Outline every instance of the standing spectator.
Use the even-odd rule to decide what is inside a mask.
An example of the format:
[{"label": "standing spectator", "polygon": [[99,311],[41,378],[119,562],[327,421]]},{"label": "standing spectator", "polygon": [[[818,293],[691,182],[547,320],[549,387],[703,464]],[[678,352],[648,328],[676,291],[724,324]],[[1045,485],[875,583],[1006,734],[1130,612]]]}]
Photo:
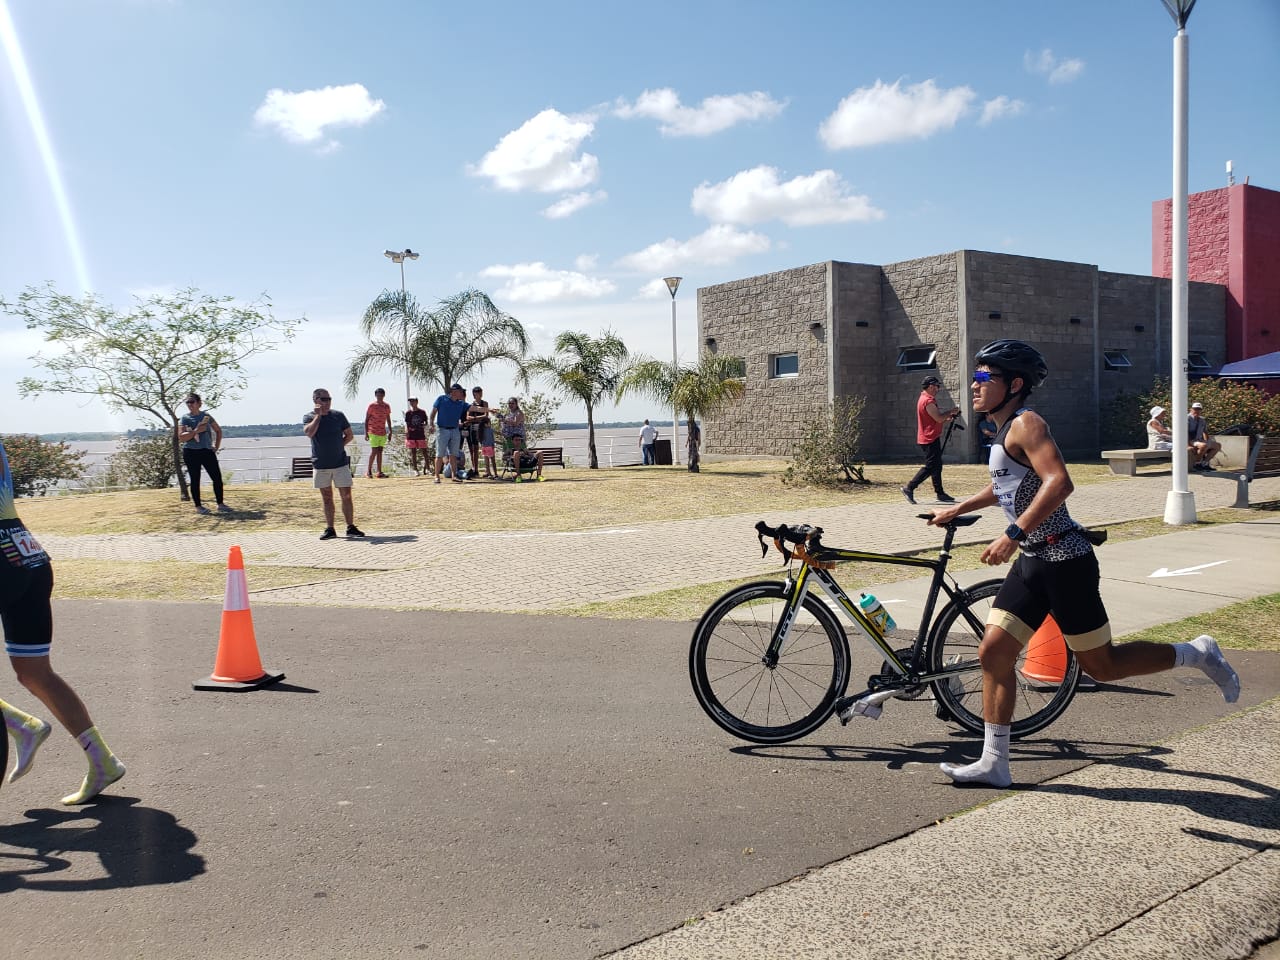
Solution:
[{"label": "standing spectator", "polygon": [[1161,419],[1166,409],[1162,406],[1156,405],[1150,408],[1149,414],[1151,418],[1147,421],[1146,428],[1148,439],[1148,449],[1162,451],[1172,451],[1172,435]]},{"label": "standing spectator", "polygon": [[355,438],[349,421],[341,411],[332,410],[330,391],[318,387],[313,393],[314,410],[303,417],[303,433],[311,439],[314,485],[321,493],[326,524],[320,540],[335,539],[335,511],[332,488],[337,487],[341,498],[347,537],[363,537],[364,533],[354,525],[354,510],[352,496],[353,481],[349,457],[344,448]]},{"label": "standing spectator", "polygon": [[984,414],[978,422],[979,437],[982,451],[983,462],[989,462],[990,453],[998,431],[998,426],[989,414]]},{"label": "standing spectator", "polygon": [[481,451],[486,430],[489,437],[489,446],[492,447],[492,429],[489,415],[490,406],[483,398],[483,389],[476,385],[472,390],[472,402],[467,412],[464,424],[467,436],[467,444],[470,452],[473,474],[479,470]]},{"label": "standing spectator", "polygon": [[688,470],[692,472],[700,472],[700,449],[701,433],[697,421],[691,418],[687,422],[687,436]]},{"label": "standing spectator", "polygon": [[378,387],[375,391],[375,401],[368,406],[365,417],[365,439],[370,445],[366,474],[367,479],[373,477],[373,468],[376,461],[378,478],[386,478],[383,468],[384,450],[390,438],[392,410],[389,404],[385,402],[385,390]]},{"label": "standing spectator", "polygon": [[1193,402],[1188,417],[1188,432],[1189,454],[1197,459],[1192,465],[1192,469],[1211,470],[1210,460],[1222,449],[1220,444],[1207,433],[1202,404],[1198,402]]},{"label": "standing spectator", "polygon": [[[51,668],[50,655],[53,636],[51,597],[53,578],[51,560],[17,516],[12,476],[4,447],[0,441],[0,621],[3,625],[5,649],[19,682],[40,701],[84,749],[89,768],[78,791],[60,799],[64,805],[85,804],[126,773],[125,765],[110,751],[75,690]],[[3,703],[4,725],[17,746],[15,766],[9,777],[10,784],[25,774],[29,769],[37,749],[50,733],[50,724]]]},{"label": "standing spectator", "polygon": [[942,385],[938,376],[927,376],[922,383],[922,391],[917,400],[917,442],[925,458],[924,464],[908,484],[900,489],[907,501],[912,504],[916,503],[914,491],[927,478],[931,478],[937,502],[954,503],[954,499],[944,491],[942,483],[942,463],[941,436],[943,425],[952,420],[960,413],[959,406],[942,413],[937,406],[936,397]]},{"label": "standing spectator", "polygon": [[452,462],[452,481],[461,483],[461,427],[469,406],[465,398],[465,390],[461,384],[453,383],[448,394],[439,396],[434,403],[430,415],[429,434],[439,431],[436,437],[435,482],[440,484],[445,457]]},{"label": "standing spectator", "polygon": [[408,399],[411,408],[404,413],[406,428],[406,446],[411,456],[411,466],[416,477],[430,472],[430,456],[426,452],[422,453],[423,462],[421,472],[418,466],[419,451],[426,451],[428,446],[426,430],[429,418],[427,412],[418,407],[418,398],[412,397]]},{"label": "standing spectator", "polygon": [[209,515],[210,510],[202,505],[200,487],[202,469],[209,474],[218,512],[228,513],[232,511],[223,501],[224,493],[223,480],[217,455],[222,442],[222,431],[213,416],[201,409],[202,401],[199,394],[191,392],[185,401],[189,411],[179,420],[178,439],[182,445],[182,453],[189,479],[190,492],[197,513]]},{"label": "standing spectator", "polygon": [[643,465],[656,465],[656,440],[658,436],[658,430],[650,424],[650,420],[646,419],[639,433],[639,445],[642,451]]}]

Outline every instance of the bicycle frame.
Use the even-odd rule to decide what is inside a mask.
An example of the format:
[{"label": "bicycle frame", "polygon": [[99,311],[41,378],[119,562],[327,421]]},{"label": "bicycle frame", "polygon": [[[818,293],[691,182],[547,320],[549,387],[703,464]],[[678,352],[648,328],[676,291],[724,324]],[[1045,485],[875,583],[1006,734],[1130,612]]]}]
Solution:
[{"label": "bicycle frame", "polygon": [[[764,658],[767,665],[776,665],[781,649],[788,639],[792,623],[810,590],[810,581],[814,579],[831,600],[861,631],[901,680],[895,682],[883,679],[879,684],[872,682],[871,690],[920,684],[954,675],[968,673],[980,668],[976,661],[953,665],[936,672],[920,673],[921,661],[940,591],[945,593],[953,602],[963,595],[965,590],[946,581],[946,569],[955,530],[948,528],[938,559],[913,558],[879,553],[823,547],[820,560],[808,556],[800,557],[801,569],[793,575],[789,570],[786,583],[788,595],[786,608],[779,620]],[[848,595],[826,568],[837,561],[882,563],[932,569],[933,575],[909,661],[904,662],[875,625]],[[985,626],[966,609],[963,614],[979,635]]]}]

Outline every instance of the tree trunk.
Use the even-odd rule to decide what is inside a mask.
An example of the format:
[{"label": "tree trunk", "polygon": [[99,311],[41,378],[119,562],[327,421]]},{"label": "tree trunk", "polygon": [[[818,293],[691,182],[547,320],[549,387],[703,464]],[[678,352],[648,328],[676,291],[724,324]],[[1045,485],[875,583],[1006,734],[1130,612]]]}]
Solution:
[{"label": "tree trunk", "polygon": [[588,428],[589,464],[590,469],[598,469],[598,460],[594,429],[593,414],[593,409],[591,404],[587,404]]},{"label": "tree trunk", "polygon": [[185,467],[178,438],[178,424],[174,423],[171,435],[174,465],[180,492],[180,499],[185,502],[191,500],[185,473]]}]

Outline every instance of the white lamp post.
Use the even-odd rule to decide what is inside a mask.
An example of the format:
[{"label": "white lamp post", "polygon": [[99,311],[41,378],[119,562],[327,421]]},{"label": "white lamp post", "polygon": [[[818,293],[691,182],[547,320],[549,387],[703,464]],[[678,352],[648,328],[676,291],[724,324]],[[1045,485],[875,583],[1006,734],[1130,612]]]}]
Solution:
[{"label": "white lamp post", "polygon": [[1197,522],[1194,495],[1189,489],[1187,439],[1188,303],[1188,41],[1185,26],[1196,0],[1162,0],[1178,28],[1173,45],[1173,195],[1172,199],[1171,363],[1172,410],[1170,428],[1173,435],[1172,452],[1172,488],[1167,496],[1164,519],[1167,524],[1182,525]]},{"label": "white lamp post", "polygon": [[[678,358],[676,332],[676,294],[683,277],[664,277],[665,283],[671,295],[672,320],[673,362],[673,378],[678,376]],[[673,446],[672,450],[673,464],[679,464],[678,448],[679,444],[678,409],[673,403]]]},{"label": "white lamp post", "polygon": [[[402,284],[402,300],[405,293],[405,284],[404,263],[405,259],[416,260],[420,255],[407,248],[402,251],[385,250],[383,255],[400,265]],[[406,389],[405,393],[406,401],[411,391],[408,367],[406,365]],[[404,332],[406,343],[406,362],[408,353],[408,329],[406,324]]]}]

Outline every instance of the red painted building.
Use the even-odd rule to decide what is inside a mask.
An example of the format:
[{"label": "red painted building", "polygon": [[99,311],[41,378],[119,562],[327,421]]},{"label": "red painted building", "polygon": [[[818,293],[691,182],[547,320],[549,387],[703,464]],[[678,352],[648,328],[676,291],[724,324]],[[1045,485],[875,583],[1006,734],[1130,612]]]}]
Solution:
[{"label": "red painted building", "polygon": [[[1226,350],[1228,363],[1280,350],[1280,193],[1245,183],[1190,195],[1188,203],[1188,280],[1221,284],[1227,288],[1226,315]],[[1171,278],[1171,199],[1154,202],[1152,212],[1152,276]]]}]

